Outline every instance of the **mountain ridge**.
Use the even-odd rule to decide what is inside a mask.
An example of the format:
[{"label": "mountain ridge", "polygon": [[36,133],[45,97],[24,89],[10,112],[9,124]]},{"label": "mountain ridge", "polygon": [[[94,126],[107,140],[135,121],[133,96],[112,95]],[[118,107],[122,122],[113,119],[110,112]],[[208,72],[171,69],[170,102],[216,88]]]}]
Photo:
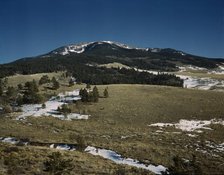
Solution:
[{"label": "mountain ridge", "polygon": [[[82,69],[89,69],[88,65],[96,65],[107,64],[116,62],[133,68],[145,70],[153,70],[161,72],[175,72],[180,70],[179,66],[184,66],[188,65],[200,67],[208,69],[217,69],[224,64],[224,59],[215,59],[197,56],[186,53],[185,52],[169,48],[144,48],[132,47],[128,45],[117,42],[111,41],[96,41],[94,42],[88,42],[75,44],[71,44],[57,48],[47,53],[38,56],[32,57],[22,58],[7,64],[0,64],[0,71],[1,77],[12,75],[16,73],[20,73],[24,74],[56,71],[63,70],[71,70],[78,66],[78,68],[82,67]],[[99,69],[101,68],[96,67],[91,69]]]}]

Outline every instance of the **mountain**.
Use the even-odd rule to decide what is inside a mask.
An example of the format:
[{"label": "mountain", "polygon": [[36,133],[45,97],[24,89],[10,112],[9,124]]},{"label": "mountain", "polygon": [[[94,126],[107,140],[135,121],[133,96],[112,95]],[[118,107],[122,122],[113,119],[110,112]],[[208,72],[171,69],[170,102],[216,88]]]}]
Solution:
[{"label": "mountain", "polygon": [[[180,66],[184,66],[188,65],[200,67],[208,69],[216,69],[224,64],[224,59],[214,59],[197,56],[173,49],[167,48],[163,49],[159,48],[138,48],[129,46],[121,43],[109,41],[98,41],[96,42],[91,42],[67,45],[53,50],[48,53],[39,56],[27,58],[23,58],[13,62],[6,64],[0,65],[0,76],[2,77],[10,75],[17,73],[27,74],[43,72],[49,72],[63,70],[67,70],[73,73],[82,77],[83,77],[86,81],[87,77],[85,73],[95,74],[97,71],[97,76],[101,76],[100,73],[118,75],[122,74],[121,72],[110,69],[102,68],[101,65],[116,63],[132,68],[148,70],[165,71],[167,72],[178,71]],[[92,81],[93,77],[90,78]]]},{"label": "mountain", "polygon": [[139,67],[139,62],[144,62],[145,66],[140,68],[153,69],[159,69],[164,70],[164,64],[166,71],[175,71],[175,66],[171,64],[177,65],[182,64],[190,65],[207,68],[217,68],[220,64],[224,62],[222,59],[218,59],[208,58],[197,56],[185,53],[185,52],[169,48],[163,48],[165,49],[157,48],[138,48],[129,46],[118,42],[106,41],[100,41],[96,42],[92,42],[76,44],[69,45],[58,48],[52,51],[47,54],[43,55],[43,57],[67,56],[80,57],[81,55],[92,56],[99,56],[107,58],[112,58],[120,60],[128,60],[135,63],[130,65]]}]

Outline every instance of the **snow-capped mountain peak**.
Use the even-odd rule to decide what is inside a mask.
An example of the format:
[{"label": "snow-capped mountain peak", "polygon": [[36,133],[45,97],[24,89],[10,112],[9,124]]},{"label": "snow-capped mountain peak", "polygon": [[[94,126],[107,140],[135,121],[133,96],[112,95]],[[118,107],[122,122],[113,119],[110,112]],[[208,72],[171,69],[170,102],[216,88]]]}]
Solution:
[{"label": "snow-capped mountain peak", "polygon": [[50,52],[49,54],[43,56],[45,56],[56,55],[62,55],[79,54],[84,53],[84,52],[88,53],[88,51],[92,51],[97,47],[101,45],[105,45],[105,47],[103,48],[110,49],[115,51],[119,51],[119,49],[132,50],[140,51],[145,52],[150,52],[154,53],[167,52],[182,55],[180,56],[184,56],[187,55],[183,52],[172,49],[166,48],[168,49],[154,48],[142,48],[132,47],[128,45],[122,43],[111,41],[95,41],[93,42],[88,42],[76,44],[72,44],[65,46],[61,47]]},{"label": "snow-capped mountain peak", "polygon": [[110,44],[112,47],[115,50],[113,47],[116,47],[124,49],[132,49],[148,51],[150,49],[146,48],[137,48],[129,46],[128,45],[117,42],[109,41],[97,41],[93,42],[89,42],[76,44],[73,44],[61,47],[49,53],[51,53],[51,54],[68,55],[72,53],[76,53],[79,54],[85,52],[87,48],[92,49],[98,45],[105,44]]}]

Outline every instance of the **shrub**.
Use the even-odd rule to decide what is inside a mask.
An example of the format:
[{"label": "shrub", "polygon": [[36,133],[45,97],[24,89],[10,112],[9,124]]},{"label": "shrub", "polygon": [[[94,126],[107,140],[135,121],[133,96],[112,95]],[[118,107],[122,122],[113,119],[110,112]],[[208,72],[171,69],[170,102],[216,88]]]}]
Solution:
[{"label": "shrub", "polygon": [[67,104],[63,104],[60,108],[59,106],[57,110],[62,113],[66,114],[71,113],[71,110]]},{"label": "shrub", "polygon": [[42,109],[45,109],[46,108],[46,104],[44,102],[42,105]]},{"label": "shrub", "polygon": [[77,150],[82,151],[84,151],[86,147],[86,145],[84,137],[83,137],[79,135],[79,136],[76,137],[77,146]]},{"label": "shrub", "polygon": [[12,111],[12,107],[9,105],[7,105],[3,107],[4,112],[7,113],[11,113]]},{"label": "shrub", "polygon": [[71,164],[72,160],[70,159],[67,160],[63,159],[63,158],[60,152],[53,152],[52,154],[48,156],[48,160],[44,162],[45,170],[46,171],[51,173],[55,175],[68,174],[69,174],[69,172],[73,169],[72,162]]}]

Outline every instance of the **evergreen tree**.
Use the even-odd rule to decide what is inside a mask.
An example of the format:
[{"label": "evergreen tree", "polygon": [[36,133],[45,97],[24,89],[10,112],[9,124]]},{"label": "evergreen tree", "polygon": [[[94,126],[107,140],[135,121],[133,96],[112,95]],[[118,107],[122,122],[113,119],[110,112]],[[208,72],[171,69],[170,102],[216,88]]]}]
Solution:
[{"label": "evergreen tree", "polygon": [[93,102],[98,102],[99,94],[98,90],[96,86],[94,86],[93,91]]},{"label": "evergreen tree", "polygon": [[83,89],[81,88],[79,92],[79,96],[81,96],[82,98],[83,93]]},{"label": "evergreen tree", "polygon": [[25,84],[25,88],[29,91],[34,92],[38,92],[39,90],[37,84],[35,80],[34,80],[30,82],[26,82]]},{"label": "evergreen tree", "polygon": [[53,89],[57,90],[60,86],[59,82],[57,81],[55,77],[53,77],[51,81],[52,81],[53,85]]},{"label": "evergreen tree", "polygon": [[83,89],[81,98],[82,102],[88,102],[89,96],[89,95],[86,89]]},{"label": "evergreen tree", "polygon": [[17,86],[18,90],[22,90],[23,88],[22,84],[18,84]]},{"label": "evergreen tree", "polygon": [[74,84],[74,82],[71,78],[69,81],[69,86],[73,86]]},{"label": "evergreen tree", "polygon": [[6,95],[9,97],[11,97],[16,94],[14,93],[16,92],[14,87],[10,86],[7,88]]},{"label": "evergreen tree", "polygon": [[86,85],[86,89],[91,89],[91,87],[89,83]]},{"label": "evergreen tree", "polygon": [[23,103],[26,103],[24,104],[29,103],[27,104],[32,103],[38,103],[42,101],[42,96],[39,94],[38,93],[39,89],[38,91],[38,87],[35,80],[34,80],[30,82],[26,82],[25,85],[25,87],[26,91],[24,92],[23,99]]},{"label": "evergreen tree", "polygon": [[39,81],[39,85],[45,84],[50,82],[50,80],[48,76],[49,75],[43,75]]},{"label": "evergreen tree", "polygon": [[23,97],[20,95],[19,94],[16,100],[16,102],[20,107],[23,103]]},{"label": "evergreen tree", "polygon": [[105,88],[104,93],[104,97],[107,98],[109,97],[108,88]]},{"label": "evergreen tree", "polygon": [[72,113],[71,112],[71,110],[67,104],[64,104],[60,107],[58,107],[58,111],[64,114]]},{"label": "evergreen tree", "polygon": [[37,84],[35,80],[33,80],[32,83],[32,87],[34,92],[38,92],[39,90]]}]

